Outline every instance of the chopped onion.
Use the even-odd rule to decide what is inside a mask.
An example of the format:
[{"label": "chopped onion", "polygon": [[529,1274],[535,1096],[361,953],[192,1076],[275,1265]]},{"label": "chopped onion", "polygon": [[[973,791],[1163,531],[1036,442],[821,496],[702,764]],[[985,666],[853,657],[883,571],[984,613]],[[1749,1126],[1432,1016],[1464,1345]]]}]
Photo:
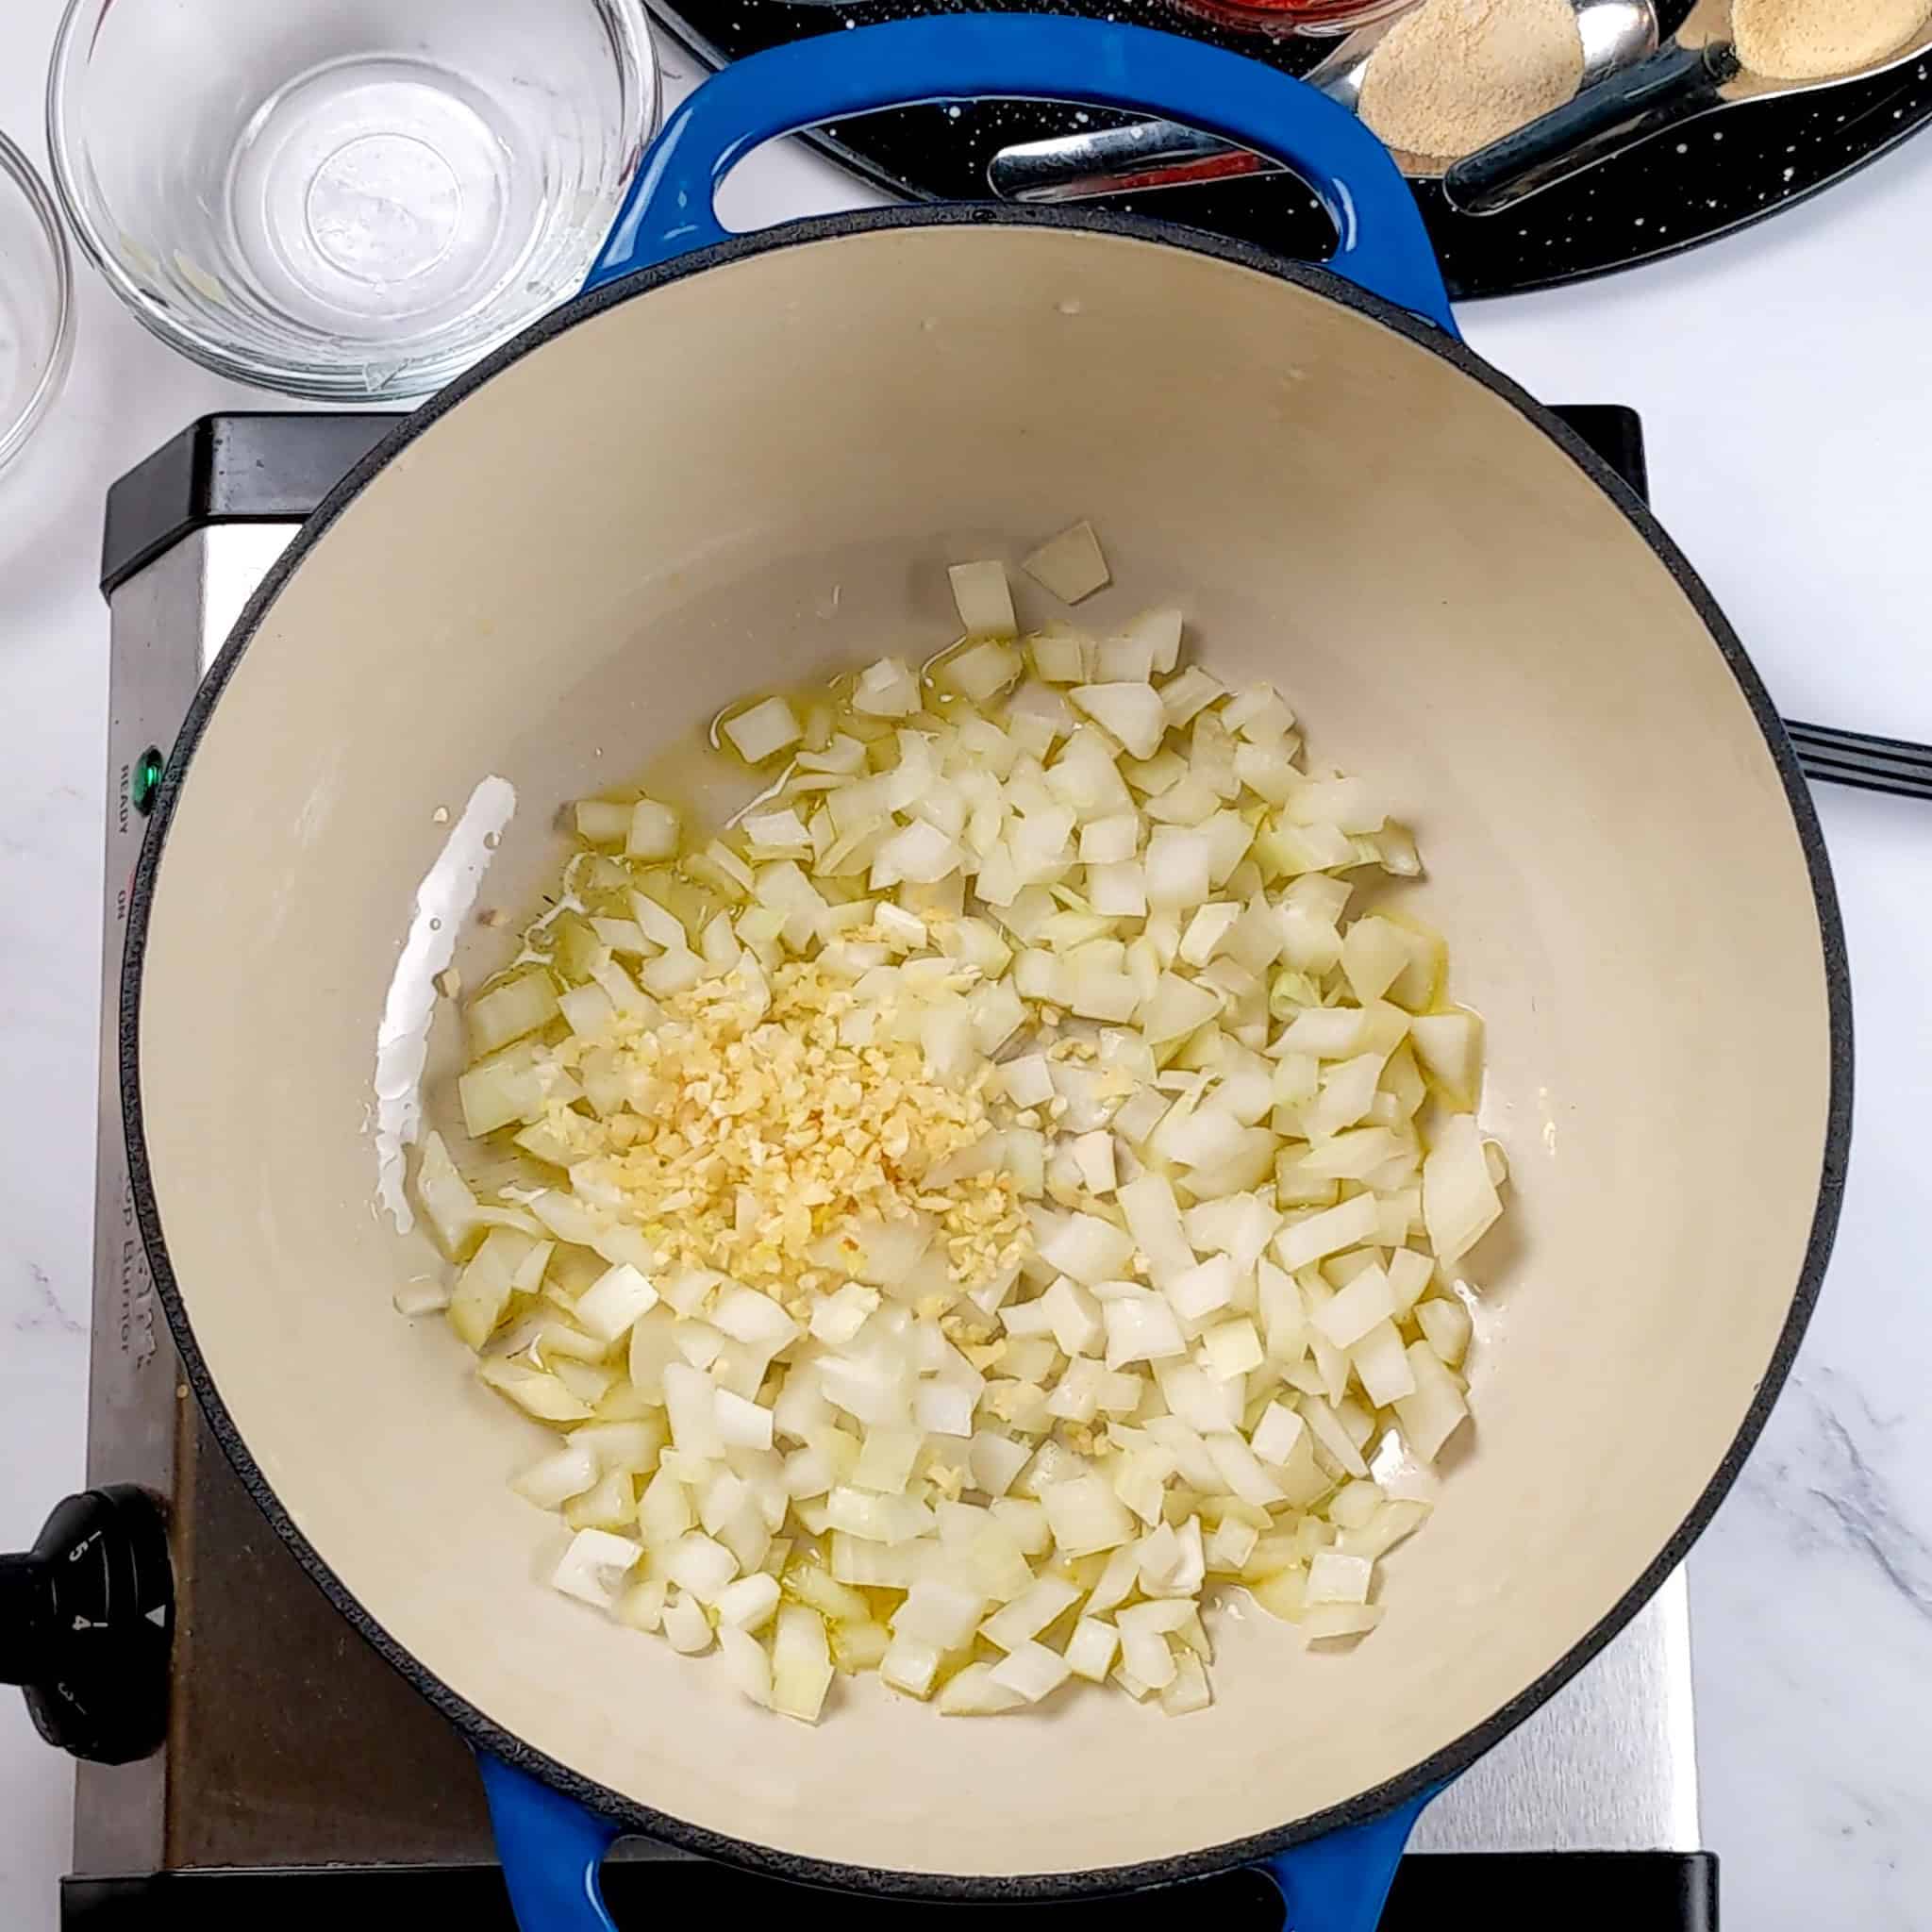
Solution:
[{"label": "chopped onion", "polygon": [[1003,563],[994,560],[951,565],[948,574],[962,628],[969,637],[1010,638],[1016,634],[1017,627],[1006,569]]},{"label": "chopped onion", "polygon": [[[1471,1290],[1449,1272],[1497,1218],[1508,1164],[1476,1124],[1484,1042],[1476,1015],[1446,1004],[1446,945],[1393,899],[1350,917],[1358,868],[1417,876],[1415,843],[1359,777],[1306,766],[1294,713],[1270,684],[1230,691],[1182,656],[1181,612],[1158,608],[1098,640],[1064,623],[1019,639],[1005,566],[989,560],[952,573],[965,639],[930,658],[884,657],[821,695],[763,697],[720,716],[717,738],[770,782],[722,835],[653,795],[580,801],[572,867],[513,967],[467,1006],[471,1063],[456,1089],[467,1129],[547,1164],[550,1185],[477,1192],[436,1134],[424,1137],[416,1193],[454,1276],[397,1298],[447,1312],[488,1386],[565,1436],[512,1485],[575,1531],[558,1585],[691,1656],[712,1648],[750,1702],[816,1722],[835,1674],[876,1670],[893,1689],[960,1716],[1021,1708],[1079,1677],[1186,1714],[1211,1702],[1202,1604],[1237,1583],[1315,1642],[1352,1641],[1379,1620],[1374,1564],[1427,1513],[1371,1477],[1404,1451],[1432,1461],[1465,1418]],[[1026,560],[1027,571],[1069,601],[1107,579],[1092,530],[1076,525]]]},{"label": "chopped onion", "polygon": [[1485,1157],[1484,1145],[1474,1115],[1464,1113],[1450,1116],[1439,1131],[1423,1166],[1423,1210],[1431,1243],[1441,1263],[1451,1264],[1474,1246],[1501,1214],[1501,1203]]},{"label": "chopped onion", "polygon": [[1159,692],[1145,681],[1080,685],[1069,693],[1073,703],[1119,741],[1132,758],[1147,758],[1158,750],[1168,723]]},{"label": "chopped onion", "polygon": [[745,762],[758,765],[798,741],[804,733],[790,704],[783,698],[773,695],[723,720],[721,729]]},{"label": "chopped onion", "polygon": [[1023,568],[1057,598],[1069,605],[1075,604],[1110,582],[1110,575],[1098,538],[1090,522],[1081,521],[1048,541],[1023,561]]},{"label": "chopped onion", "polygon": [[601,1529],[583,1529],[575,1536],[552,1575],[553,1586],[562,1592],[608,1610],[615,1605],[617,1586],[644,1554],[641,1544]]},{"label": "chopped onion", "polygon": [[626,1333],[639,1318],[657,1304],[658,1296],[651,1282],[631,1264],[621,1262],[610,1267],[576,1300],[572,1312],[577,1324],[606,1342],[615,1342]]},{"label": "chopped onion", "polygon": [[939,1695],[938,1707],[942,1715],[996,1715],[1021,1707],[1027,1701],[1020,1691],[994,1680],[993,1667],[984,1662],[968,1665],[949,1680]]},{"label": "chopped onion", "polygon": [[1473,1325],[1470,1314],[1460,1302],[1446,1298],[1438,1298],[1419,1303],[1414,1309],[1415,1319],[1430,1347],[1442,1362],[1453,1368],[1460,1364],[1471,1341]]},{"label": "chopped onion", "polygon": [[1071,1213],[1038,1248],[1042,1261],[1077,1282],[1088,1286],[1118,1276],[1134,1250],[1134,1239],[1129,1233],[1091,1213]]},{"label": "chopped onion", "polygon": [[991,1670],[991,1681],[1004,1689],[1017,1692],[1028,1704],[1041,1701],[1068,1679],[1072,1669],[1061,1655],[1041,1644],[1029,1641],[1019,1646]]}]

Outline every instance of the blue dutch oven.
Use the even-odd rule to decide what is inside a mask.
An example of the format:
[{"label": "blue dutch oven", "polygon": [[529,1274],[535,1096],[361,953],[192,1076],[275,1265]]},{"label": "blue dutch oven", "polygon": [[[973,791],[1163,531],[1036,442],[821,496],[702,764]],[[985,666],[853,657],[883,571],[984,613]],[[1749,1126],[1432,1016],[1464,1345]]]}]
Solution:
[{"label": "blue dutch oven", "polygon": [[[804,1883],[950,1900],[1046,1900],[1152,1887],[1250,1864],[1273,1876],[1299,1932],[1368,1932],[1419,1808],[1607,1643],[1684,1554],[1740,1467],[1789,1364],[1826,1259],[1849,1128],[1849,1019],[1836,914],[1810,803],[1758,679],[1713,603],[1651,516],[1551,414],[1461,346],[1408,186],[1353,116],[1277,73],[1194,42],[1067,18],[964,16],[838,32],[737,64],[697,91],[657,140],[586,291],[419,411],[329,498],[243,615],[171,759],[136,885],[125,998],[124,1095],[142,1228],[190,1379],[249,1490],[341,1611],[475,1743],[525,1932],[607,1928],[597,1865],[625,1830]],[[1355,1652],[1320,1656],[1257,1613],[1218,1619],[1213,1708],[1174,1722],[1108,1694],[974,1725],[854,1683],[812,1730],[751,1708],[702,1660],[686,1659],[541,1586],[556,1530],[504,1486],[531,1445],[469,1377],[441,1324],[402,1324],[391,1290],[434,1261],[372,1213],[375,1058],[465,797],[515,792],[489,890],[509,906],[555,869],[557,804],[608,783],[739,693],[947,638],[942,562],[1021,550],[1083,515],[1102,530],[1118,581],[1095,620],[1161,598],[1190,610],[1204,657],[1231,680],[1269,675],[1310,721],[1319,756],[1371,772],[1432,861],[1415,903],[1451,936],[1459,994],[1485,1012],[1493,1050],[1486,1115],[1513,1158],[1512,1250],[1477,1258],[1495,1292],[1473,1372],[1476,1431],[1443,1472],[1436,1520],[1387,1564],[1385,1623]],[[1292,265],[1174,226],[1077,210],[940,207],[865,211],[732,237],[713,208],[721,177],[763,140],[902,103],[996,96],[1045,97],[1170,115],[1289,163],[1330,210],[1339,242],[1326,265]],[[505,930],[470,927],[457,956],[470,984],[503,959]],[[424,1087],[432,1115],[454,1045],[437,1031]]]}]

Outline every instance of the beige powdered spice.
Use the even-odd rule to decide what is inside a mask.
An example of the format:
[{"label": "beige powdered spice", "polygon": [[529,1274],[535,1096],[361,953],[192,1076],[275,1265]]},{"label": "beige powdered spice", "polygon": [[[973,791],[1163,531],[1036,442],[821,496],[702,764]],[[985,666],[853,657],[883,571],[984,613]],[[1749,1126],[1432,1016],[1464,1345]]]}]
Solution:
[{"label": "beige powdered spice", "polygon": [[1733,40],[1739,60],[1747,71],[1765,77],[1800,80],[1824,78],[1854,73],[1903,49],[1922,34],[1932,15],[1932,0],[1734,0],[1732,10]]},{"label": "beige powdered spice", "polygon": [[1359,116],[1391,148],[1414,156],[1450,159],[1473,152],[1571,99],[1582,82],[1583,48],[1572,0],[1429,0],[1395,25],[1373,53],[1362,78]]}]

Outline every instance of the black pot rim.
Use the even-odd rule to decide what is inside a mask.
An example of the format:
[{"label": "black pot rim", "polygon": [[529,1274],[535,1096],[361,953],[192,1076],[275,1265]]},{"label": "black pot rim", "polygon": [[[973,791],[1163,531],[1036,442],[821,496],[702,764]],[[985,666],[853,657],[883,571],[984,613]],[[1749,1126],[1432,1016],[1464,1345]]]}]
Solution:
[{"label": "black pot rim", "polygon": [[[348,1622],[467,1739],[621,1825],[696,1855],[791,1881],[875,1894],[974,1902],[1045,1901],[1171,1884],[1254,1862],[1425,1795],[1468,1766],[1573,1677],[1622,1630],[1682,1559],[1735,1481],[1788,1374],[1820,1291],[1839,1218],[1849,1150],[1852,1092],[1851,998],[1842,928],[1827,857],[1809,791],[1761,679],[1714,600],[1649,509],[1566,425],[1457,340],[1319,266],[1284,262],[1249,244],[1158,221],[1065,207],[941,205],[869,209],[802,220],[708,246],[572,300],[544,317],[425,404],[348,473],[299,531],[251,598],[192,703],[165,773],[134,877],[122,982],[118,1055],[123,1112],[137,1220],[187,1379],[241,1481],[305,1570]],[[1561,448],[1602,490],[1689,599],[1737,682],[1777,767],[1811,881],[1826,981],[1831,1060],[1825,1139],[1816,1211],[1789,1314],[1755,1396],[1725,1455],[1683,1522],[1633,1586],[1546,1673],[1484,1722],[1410,1769],[1342,1803],[1257,1835],[1144,1862],[1083,1872],[1010,1875],[955,1875],[852,1866],[767,1847],[674,1818],[591,1781],[504,1730],[394,1640],[358,1601],[292,1523],[242,1439],[203,1358],[165,1247],[145,1142],[140,1078],[141,986],[153,895],[177,799],[218,699],[282,587],[362,487],[436,421],[492,377],[578,323],[709,268],[775,249],[888,228],[954,226],[1050,227],[1123,236],[1207,255],[1309,290],[1398,332],[1483,386]]]}]

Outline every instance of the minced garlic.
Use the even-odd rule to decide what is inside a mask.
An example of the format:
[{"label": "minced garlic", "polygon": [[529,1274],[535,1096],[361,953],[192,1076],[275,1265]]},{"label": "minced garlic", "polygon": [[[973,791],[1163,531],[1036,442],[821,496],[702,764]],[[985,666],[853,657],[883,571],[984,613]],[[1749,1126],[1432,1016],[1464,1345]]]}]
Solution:
[{"label": "minced garlic", "polygon": [[786,1299],[814,1283],[835,1288],[844,1273],[812,1266],[824,1242],[865,1224],[923,1214],[934,1223],[953,1283],[970,1288],[1020,1260],[1029,1244],[1029,1226],[1009,1174],[992,1171],[930,1187],[924,1177],[994,1129],[985,1102],[993,1069],[983,1065],[958,1089],[934,1078],[916,1042],[849,1043],[841,1024],[858,1004],[850,985],[808,961],[781,965],[769,979],[740,967],[665,999],[657,1017],[614,1014],[602,1027],[560,1044],[556,1055],[568,1067],[605,1052],[633,1086],[632,1109],[600,1121],[558,1108],[554,1119],[593,1183],[613,1187],[658,1241],[665,1259],[713,1270]]}]

